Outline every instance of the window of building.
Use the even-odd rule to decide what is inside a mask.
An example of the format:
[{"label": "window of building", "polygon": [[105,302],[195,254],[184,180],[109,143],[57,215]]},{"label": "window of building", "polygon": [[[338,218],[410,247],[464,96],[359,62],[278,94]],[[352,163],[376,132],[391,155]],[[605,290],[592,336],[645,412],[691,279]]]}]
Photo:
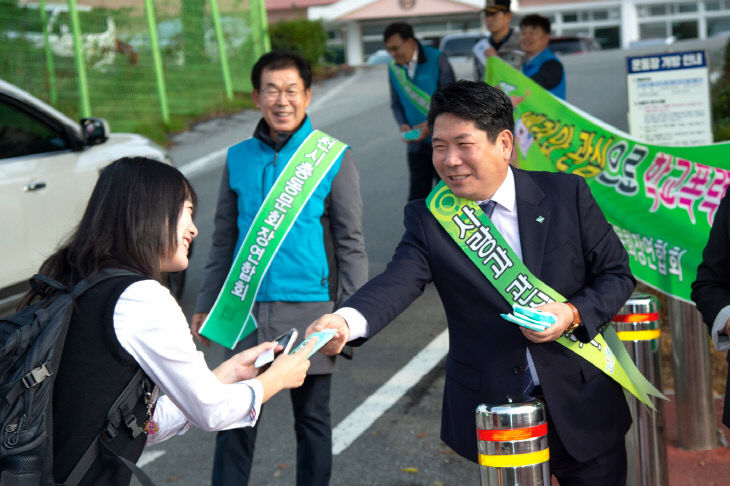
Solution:
[{"label": "window of building", "polygon": [[679,39],[694,39],[698,38],[698,26],[697,21],[693,20],[690,21],[672,22],[671,29],[672,27],[672,35]]},{"label": "window of building", "polygon": [[663,16],[667,14],[667,5],[649,5],[644,7],[644,14],[642,15],[649,16]]},{"label": "window of building", "polygon": [[698,12],[698,4],[695,2],[687,2],[674,5],[674,12],[679,13]]},{"label": "window of building", "polygon": [[563,22],[566,23],[574,23],[578,21],[578,17],[576,12],[565,12],[567,13],[563,13]]},{"label": "window of building", "polygon": [[707,18],[707,35],[710,37],[718,35],[718,34],[730,32],[730,17],[718,17],[714,18]]},{"label": "window of building", "polygon": [[617,25],[616,27],[610,27],[596,28],[594,31],[594,37],[599,44],[601,45],[602,49],[611,49],[620,47],[620,29]]},{"label": "window of building", "polygon": [[717,11],[721,9],[721,4],[720,0],[706,0],[705,3],[705,10],[708,11]]},{"label": "window of building", "polygon": [[593,19],[596,20],[607,20],[610,13],[606,10],[595,10],[597,11],[593,11]]},{"label": "window of building", "polygon": [[652,23],[644,23],[640,24],[639,28],[640,34],[640,39],[645,39],[662,38],[667,37],[667,27],[665,22],[654,22]]},{"label": "window of building", "polygon": [[362,35],[364,36],[377,35],[382,37],[385,26],[383,25],[362,25]]}]

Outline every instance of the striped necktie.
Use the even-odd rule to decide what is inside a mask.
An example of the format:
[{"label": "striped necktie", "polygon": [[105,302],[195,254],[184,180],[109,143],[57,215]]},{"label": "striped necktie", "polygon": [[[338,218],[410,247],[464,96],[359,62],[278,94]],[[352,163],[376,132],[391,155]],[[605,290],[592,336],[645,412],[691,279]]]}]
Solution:
[{"label": "striped necktie", "polygon": [[483,202],[479,204],[480,207],[486,215],[487,217],[491,219],[496,203],[494,200],[488,200],[490,201]]}]

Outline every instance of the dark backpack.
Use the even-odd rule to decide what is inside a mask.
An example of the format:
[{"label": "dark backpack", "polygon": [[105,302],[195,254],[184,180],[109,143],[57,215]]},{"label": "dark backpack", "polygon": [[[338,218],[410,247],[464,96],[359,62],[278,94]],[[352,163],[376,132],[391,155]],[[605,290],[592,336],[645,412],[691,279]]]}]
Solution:
[{"label": "dark backpack", "polygon": [[[52,477],[53,441],[52,403],[54,382],[63,351],[66,335],[73,313],[75,300],[93,286],[111,278],[139,275],[130,271],[114,269],[106,270],[78,283],[71,289],[44,275],[36,274],[30,280],[31,287],[42,299],[12,315],[0,319],[0,401],[0,486],[44,486],[55,484]],[[121,429],[127,428],[134,437],[142,432],[133,415],[126,413],[153,384],[140,370],[124,389],[109,412],[107,425],[79,461],[65,483],[71,485],[80,481],[99,453],[111,454],[128,467],[143,485],[154,485],[148,476],[132,463],[111,451],[102,438],[102,434],[114,436]],[[54,294],[50,298],[40,283]]]}]

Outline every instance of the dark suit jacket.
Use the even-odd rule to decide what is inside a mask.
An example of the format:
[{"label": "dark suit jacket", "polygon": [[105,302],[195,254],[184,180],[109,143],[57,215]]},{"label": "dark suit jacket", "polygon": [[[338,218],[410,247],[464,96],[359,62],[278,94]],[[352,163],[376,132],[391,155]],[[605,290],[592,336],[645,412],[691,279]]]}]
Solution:
[{"label": "dark suit jacket", "polygon": [[[534,344],[524,338],[517,326],[502,319],[498,314],[511,312],[511,308],[453,241],[428,211],[423,200],[409,202],[405,209],[406,232],[386,270],[355,293],[344,305],[358,309],[368,321],[371,336],[380,331],[422,293],[425,285],[432,281],[440,294],[448,322],[450,347],[446,362],[446,377],[442,415],[442,439],[459,454],[473,461],[477,460],[475,409],[479,403],[505,404],[508,397],[520,396],[519,387],[524,386],[525,348],[529,347],[536,367],[552,422],[569,453],[581,462],[594,458],[623,439],[631,421],[621,386],[585,360],[558,343]],[[628,257],[622,245],[595,202],[585,181],[579,176],[542,172],[529,172],[513,169],[515,176],[519,230],[524,262],[537,277],[567,298],[579,309],[583,324],[574,334],[586,343],[596,335],[598,326],[612,318],[630,296],[635,284],[628,265]]]},{"label": "dark suit jacket", "polygon": [[[703,252],[703,259],[698,268],[696,281],[692,285],[691,298],[702,315],[704,321],[711,329],[717,316],[722,309],[730,304],[730,197],[728,192],[723,198],[715,215],[707,244]],[[730,373],[727,379],[724,404],[723,423],[730,428]],[[728,353],[728,363],[730,363],[730,353]]]}]

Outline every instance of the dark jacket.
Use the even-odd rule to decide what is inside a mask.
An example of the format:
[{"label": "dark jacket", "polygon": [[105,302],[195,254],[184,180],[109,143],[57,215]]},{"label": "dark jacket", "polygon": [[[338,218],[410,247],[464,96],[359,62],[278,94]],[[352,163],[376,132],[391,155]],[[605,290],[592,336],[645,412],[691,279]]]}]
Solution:
[{"label": "dark jacket", "polygon": [[[711,329],[718,316],[726,307],[730,306],[730,197],[726,194],[723,198],[715,215],[708,241],[703,252],[702,261],[697,270],[697,279],[692,285],[691,299],[696,303],[697,310],[701,313],[704,321]],[[723,423],[730,428],[730,374],[728,374],[725,395]],[[730,364],[730,352],[727,359]]]},{"label": "dark jacket", "polygon": [[[585,360],[558,343],[534,344],[525,339],[517,326],[502,319],[498,314],[511,312],[511,308],[429,212],[423,200],[409,202],[405,210],[406,232],[385,272],[371,280],[344,304],[360,311],[368,321],[371,337],[381,330],[421,294],[427,282],[434,282],[443,303],[449,328],[449,351],[447,357],[441,433],[442,439],[459,454],[473,461],[478,458],[474,412],[480,403],[502,404],[523,384],[525,353],[528,346],[534,362],[554,427],[569,453],[579,461],[588,461],[622,441],[632,421],[621,386]],[[530,172],[514,169],[519,229],[524,264],[539,278],[573,303],[580,312],[583,325],[572,334],[587,343],[595,336],[600,325],[610,320],[630,296],[635,285],[626,251],[603,215],[582,177],[558,173]]]}]

